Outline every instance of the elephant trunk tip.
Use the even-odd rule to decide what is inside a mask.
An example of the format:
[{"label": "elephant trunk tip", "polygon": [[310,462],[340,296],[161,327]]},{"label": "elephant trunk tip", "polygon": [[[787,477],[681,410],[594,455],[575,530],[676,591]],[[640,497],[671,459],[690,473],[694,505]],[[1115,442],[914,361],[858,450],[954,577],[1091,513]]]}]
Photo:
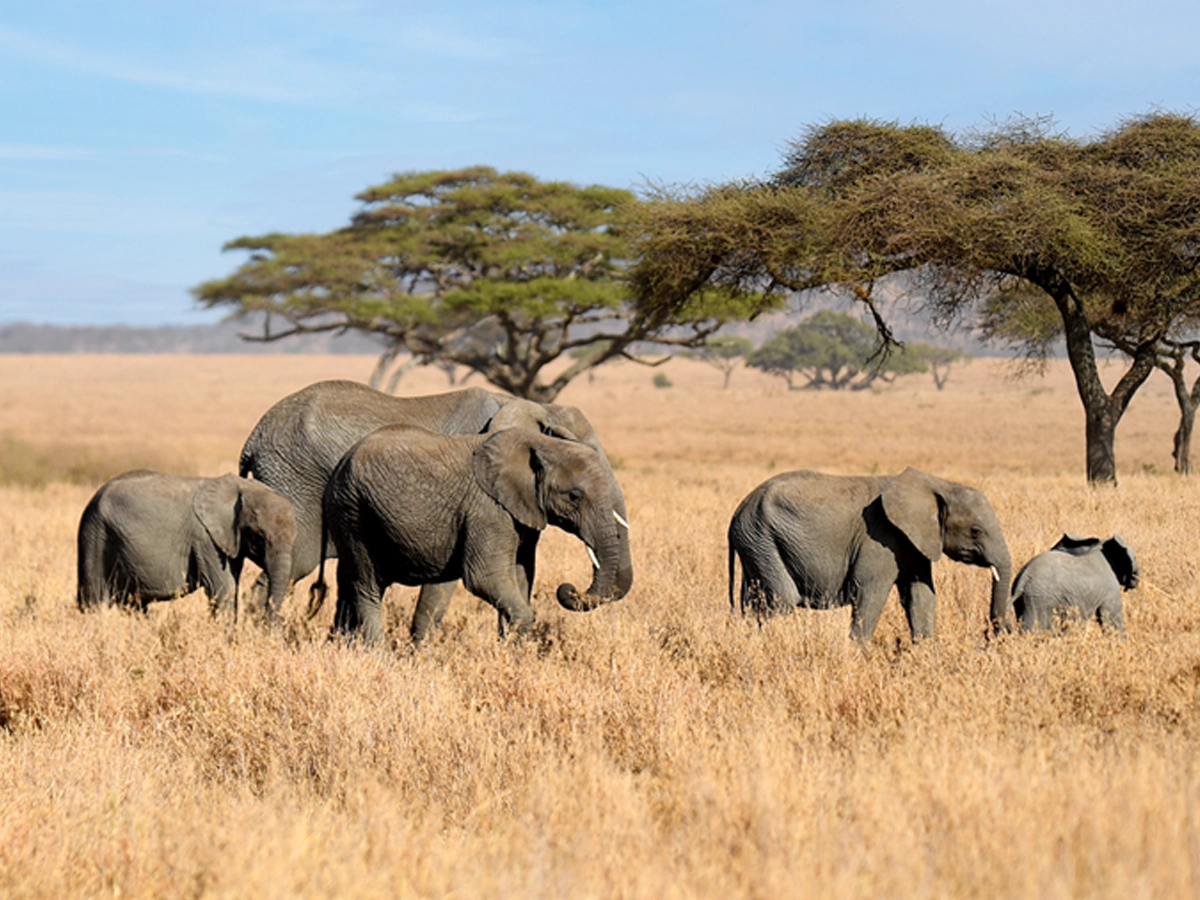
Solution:
[{"label": "elephant trunk tip", "polygon": [[559,586],[556,593],[556,597],[560,605],[567,610],[575,612],[583,612],[590,611],[607,602],[608,600],[593,594],[580,595],[576,587],[568,582]]}]

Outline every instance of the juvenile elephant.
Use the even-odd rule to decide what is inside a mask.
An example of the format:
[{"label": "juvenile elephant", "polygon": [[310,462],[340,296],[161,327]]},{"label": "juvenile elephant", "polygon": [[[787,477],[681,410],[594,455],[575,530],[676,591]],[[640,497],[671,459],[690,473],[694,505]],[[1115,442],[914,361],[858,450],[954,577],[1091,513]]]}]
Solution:
[{"label": "juvenile elephant", "polygon": [[899,475],[874,477],[831,476],[810,471],[789,472],[771,478],[749,494],[735,512],[728,531],[729,598],[733,606],[735,555],[742,563],[741,611],[748,607],[761,616],[801,607],[821,609],[847,605],[853,606],[851,636],[866,641],[873,634],[892,585],[896,584],[914,641],[934,636],[936,599],[930,566],[942,553],[959,562],[992,569],[993,579],[990,613],[994,628],[1004,627],[1008,615],[1011,560],[1001,529],[987,498],[977,490],[909,468]]},{"label": "juvenile elephant", "polygon": [[[518,426],[553,437],[582,442],[595,450],[616,495],[616,509],[625,517],[624,499],[591,422],[576,408],[521,400],[475,388],[413,398],[395,397],[352,381],[324,381],[313,384],[279,401],[261,417],[242,448],[238,471],[274,488],[290,500],[296,512],[297,530],[291,577],[299,579],[316,568],[322,557],[321,521],[322,499],[327,481],[344,454],[360,439],[381,426],[396,424],[418,426],[443,435],[474,435]],[[421,588],[421,604],[430,608],[445,607],[454,591],[453,582],[442,585],[426,585]],[[336,555],[335,548],[324,547],[326,555]]]},{"label": "juvenile elephant", "polygon": [[78,573],[77,604],[82,611],[103,604],[136,602],[143,610],[150,601],[172,599],[203,587],[214,613],[231,599],[236,617],[237,585],[244,559],[249,558],[267,574],[271,599],[277,602],[289,589],[296,524],[291,502],[267,486],[230,474],[214,478],[183,477],[144,470],[124,473],[101,486],[84,510],[78,532]]},{"label": "juvenile elephant", "polygon": [[[499,610],[501,627],[524,631],[535,621],[530,599],[535,572],[535,552],[542,529],[551,524],[582,539],[594,563],[593,582],[582,597],[570,583],[559,586],[556,599],[567,609],[585,611],[625,596],[633,581],[627,525],[617,507],[618,497],[606,467],[597,451],[578,442],[552,438],[518,427],[478,436],[446,436],[409,426],[384,426],[361,440],[344,456],[329,480],[324,499],[325,526],[338,551],[338,601],[333,632],[357,635],[373,643],[382,638],[381,598],[389,584],[421,585],[462,580],[466,588]],[[418,642],[446,609],[423,595],[418,601],[410,635]],[[311,595],[310,615],[318,610],[324,595],[323,572]]]},{"label": "juvenile elephant", "polygon": [[1139,568],[1133,551],[1118,534],[1103,542],[1098,538],[1086,538],[1065,534],[1051,550],[1033,557],[1018,574],[1012,590],[1014,611],[1023,631],[1048,629],[1071,618],[1085,620],[1097,619],[1103,626],[1124,631],[1122,591],[1136,588],[1139,580]]}]

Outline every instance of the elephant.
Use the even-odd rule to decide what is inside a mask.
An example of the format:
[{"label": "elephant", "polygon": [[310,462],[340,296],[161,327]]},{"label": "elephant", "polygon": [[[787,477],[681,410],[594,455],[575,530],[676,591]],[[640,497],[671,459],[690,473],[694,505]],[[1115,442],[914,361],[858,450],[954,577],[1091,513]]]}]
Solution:
[{"label": "elephant", "polygon": [[[626,517],[624,498],[591,422],[575,407],[537,403],[513,398],[476,387],[433,395],[408,398],[395,397],[351,380],[319,381],[279,401],[263,415],[242,446],[238,474],[264,482],[288,498],[296,509],[297,531],[292,567],[293,581],[314,571],[324,554],[336,554],[336,548],[322,547],[321,530],[322,497],[329,477],[343,456],[359,439],[384,425],[407,424],[450,435],[473,435],[513,427],[525,427],[558,438],[580,441],[595,450],[616,494],[616,510]],[[419,642],[429,628],[437,625],[453,593],[454,583],[422,586],[420,608],[429,611],[411,637]],[[262,584],[255,591],[261,597]]]},{"label": "elephant", "polygon": [[1022,631],[1046,630],[1075,618],[1085,621],[1095,619],[1103,626],[1118,631],[1125,631],[1121,591],[1135,589],[1140,581],[1138,563],[1132,550],[1118,534],[1106,540],[1065,534],[1050,550],[1034,557],[1022,568],[1012,587],[1013,607]]},{"label": "elephant", "polygon": [[[594,564],[592,584],[582,596],[571,583],[557,587],[558,603],[571,611],[588,611],[626,596],[633,579],[627,522],[617,508],[619,497],[600,453],[583,443],[548,437],[528,428],[510,428],[483,435],[441,435],[411,425],[384,426],[358,441],[343,457],[329,479],[324,496],[322,541],[330,537],[338,552],[338,601],[332,633],[359,637],[372,644],[383,637],[381,595],[390,584],[421,585],[462,580],[466,588],[498,610],[501,631],[527,632],[535,619],[530,600],[534,580],[536,547],[542,530],[551,524],[582,539]],[[444,609],[430,609],[428,596],[419,597],[410,634],[420,634]],[[326,591],[323,560],[320,574],[310,593],[310,618],[320,607]]]},{"label": "elephant", "polygon": [[760,618],[799,607],[823,609],[849,605],[853,608],[851,637],[864,642],[872,637],[892,585],[896,584],[914,642],[934,636],[936,603],[931,564],[944,553],[956,561],[991,569],[993,577],[990,612],[993,629],[1007,628],[1011,560],[999,522],[983,492],[909,467],[896,476],[834,476],[811,471],[794,471],[777,475],[757,487],[739,504],[728,529],[729,603],[734,604],[735,555],[742,564],[741,613],[751,608]]},{"label": "elephant", "polygon": [[174,599],[203,586],[214,614],[231,600],[235,622],[237,614],[237,584],[246,557],[264,570],[273,604],[282,599],[290,588],[296,521],[290,501],[266,485],[231,474],[213,478],[188,477],[138,469],[118,476],[101,486],[83,511],[78,533],[78,572],[77,605],[82,610],[117,603],[139,606],[144,611],[150,601]]}]

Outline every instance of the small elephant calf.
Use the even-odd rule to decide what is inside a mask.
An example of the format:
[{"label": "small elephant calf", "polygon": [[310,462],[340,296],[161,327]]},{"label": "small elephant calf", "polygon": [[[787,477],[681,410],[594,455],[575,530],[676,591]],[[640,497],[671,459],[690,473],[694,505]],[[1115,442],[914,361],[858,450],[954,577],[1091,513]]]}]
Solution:
[{"label": "small elephant calf", "polygon": [[174,599],[203,586],[213,612],[232,599],[236,616],[237,584],[244,559],[249,558],[264,570],[270,582],[268,615],[274,615],[290,587],[296,524],[292,503],[266,485],[230,474],[215,478],[183,477],[140,469],[117,476],[97,490],[82,515],[78,535],[78,577],[77,604],[81,610],[114,603],[136,604],[144,610],[150,601]]},{"label": "small elephant calf", "polygon": [[1012,593],[1015,613],[1023,631],[1051,629],[1056,623],[1065,624],[1067,619],[1098,620],[1104,627],[1124,631],[1122,591],[1135,588],[1139,580],[1139,568],[1134,553],[1118,534],[1105,541],[1092,537],[1086,538],[1065,534],[1052,549],[1032,558],[1019,573],[1013,585]]}]

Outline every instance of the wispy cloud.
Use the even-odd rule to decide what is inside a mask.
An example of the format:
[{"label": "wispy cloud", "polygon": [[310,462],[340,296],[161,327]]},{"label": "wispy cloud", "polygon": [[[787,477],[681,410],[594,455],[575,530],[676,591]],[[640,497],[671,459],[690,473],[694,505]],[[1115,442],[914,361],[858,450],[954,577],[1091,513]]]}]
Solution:
[{"label": "wispy cloud", "polygon": [[[225,64],[223,68],[189,72],[144,65],[117,55],[92,51],[70,44],[47,40],[26,32],[0,25],[0,52],[55,68],[110,80],[205,95],[218,95],[265,101],[301,102],[329,92],[322,89],[313,90],[310,86],[320,79],[307,78],[297,81],[288,78],[289,86],[284,86],[271,78],[263,77],[272,62],[270,50],[259,57],[260,63],[254,70],[243,71]],[[276,51],[274,62],[278,65],[281,61]]]},{"label": "wispy cloud", "polygon": [[93,151],[79,148],[29,144],[0,144],[0,160],[56,161],[60,160],[67,161],[91,158],[95,155]]}]

